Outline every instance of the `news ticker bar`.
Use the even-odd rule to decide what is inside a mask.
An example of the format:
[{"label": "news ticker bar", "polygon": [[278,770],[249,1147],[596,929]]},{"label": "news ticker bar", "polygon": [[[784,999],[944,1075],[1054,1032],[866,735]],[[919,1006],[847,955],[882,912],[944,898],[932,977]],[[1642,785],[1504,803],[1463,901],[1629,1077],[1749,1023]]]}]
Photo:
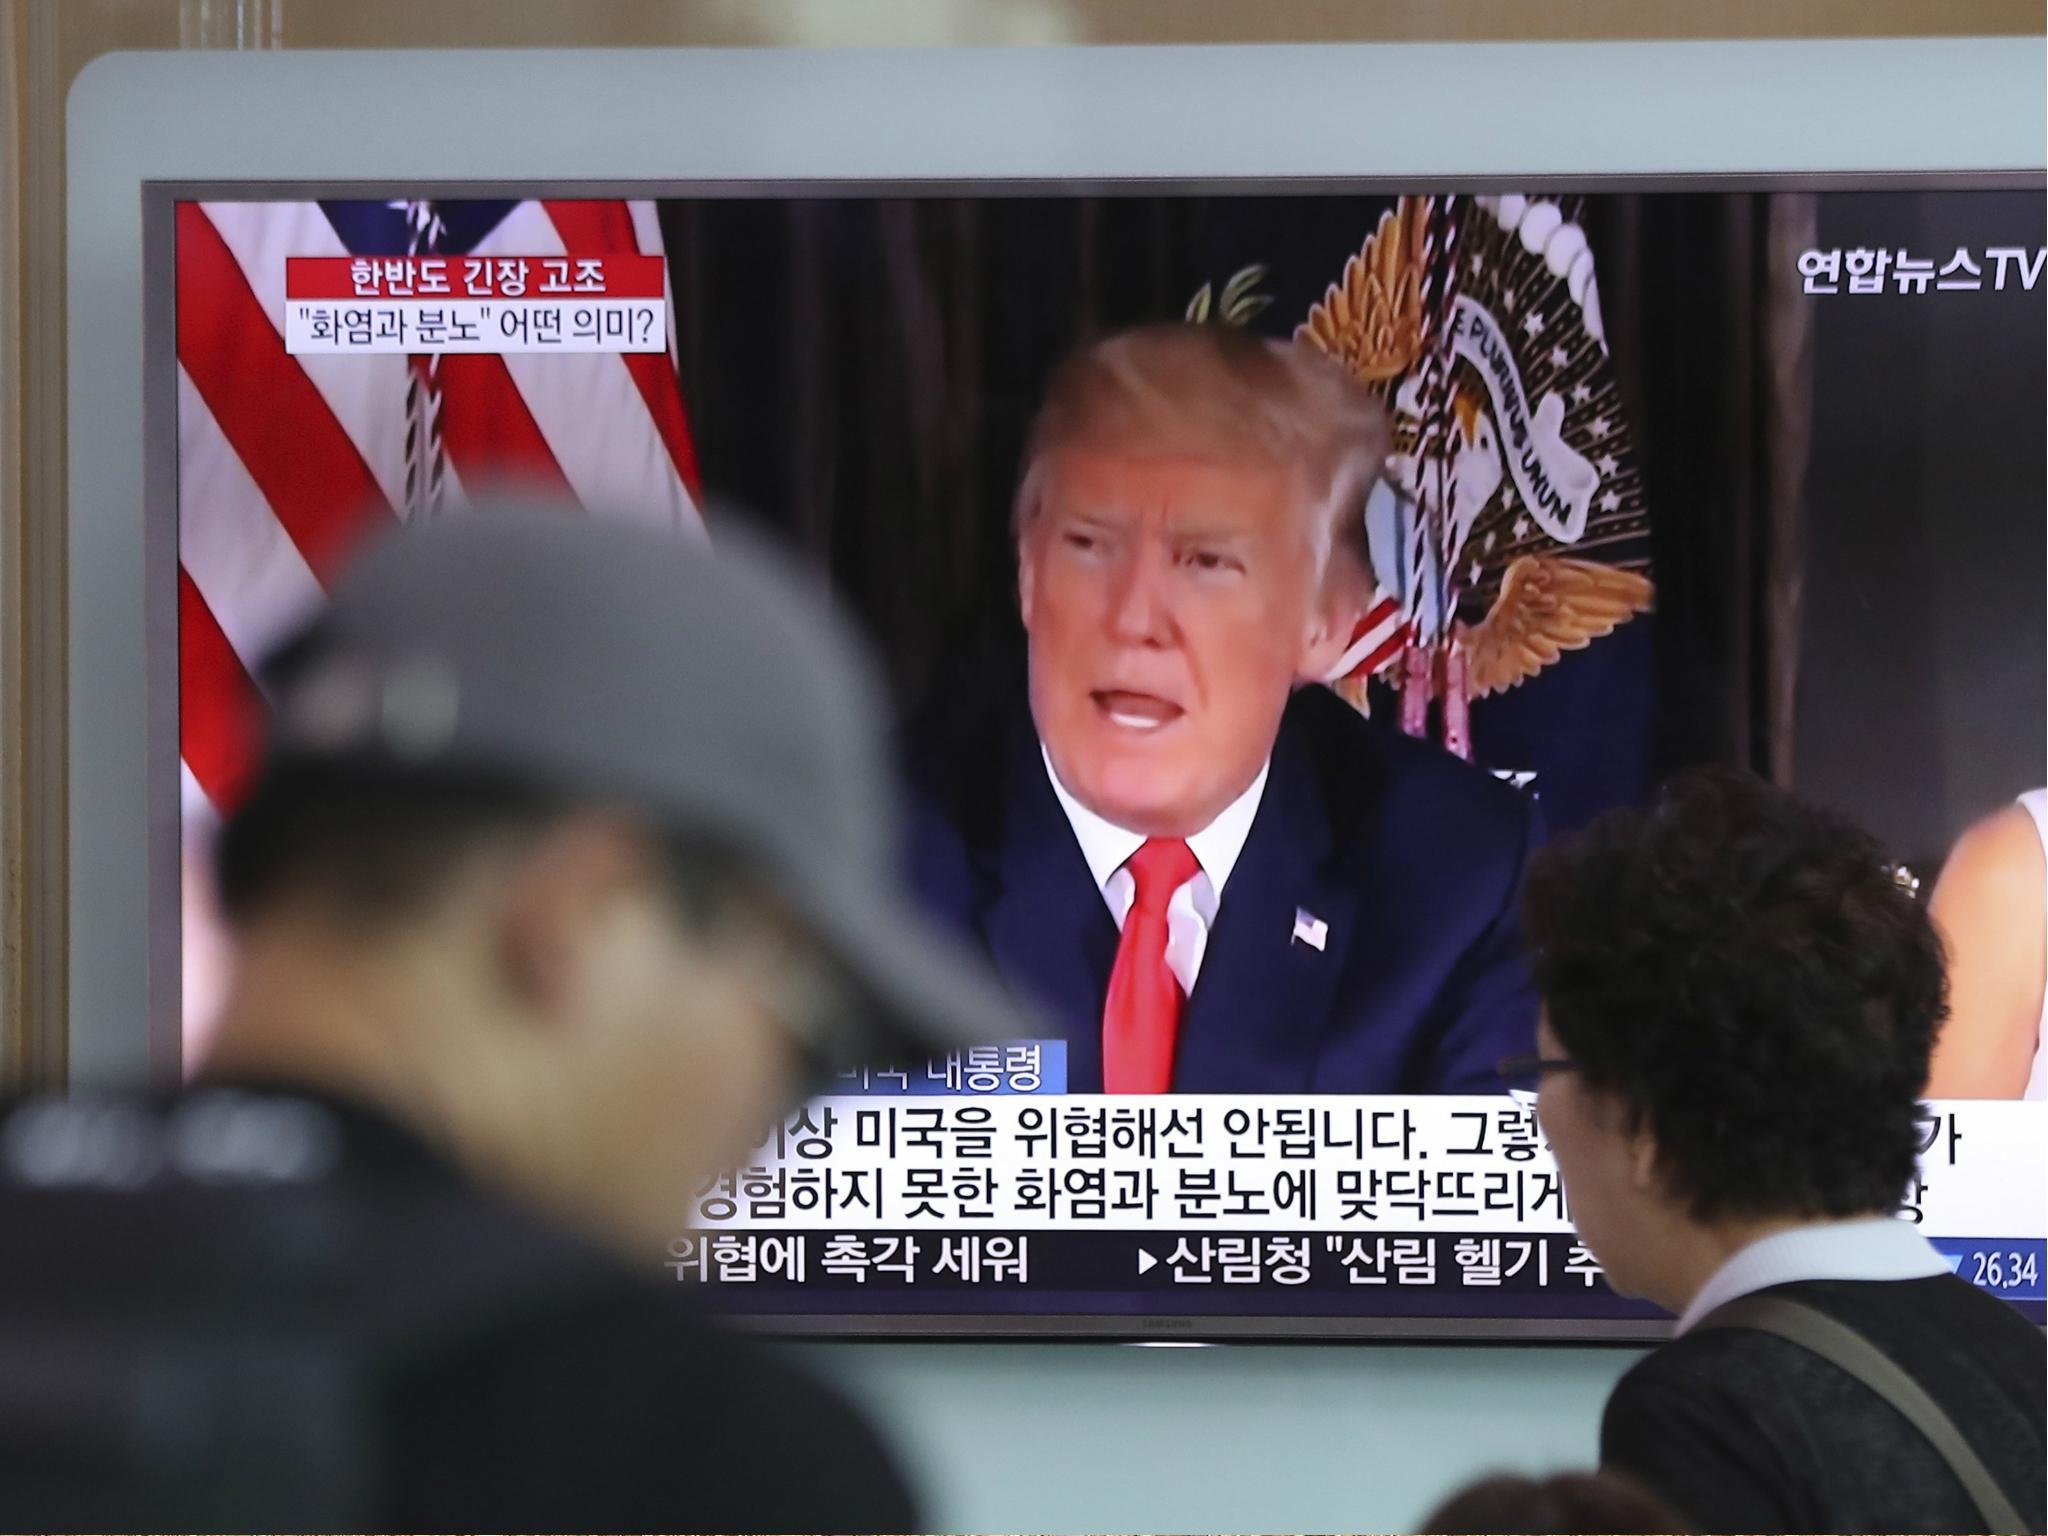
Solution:
[{"label": "news ticker bar", "polygon": [[[1247,1290],[1362,1293],[1394,1291],[1485,1296],[1611,1293],[1596,1258],[1571,1234],[1347,1234],[1172,1232],[698,1232],[673,1241],[667,1266],[678,1281],[759,1291],[848,1292],[967,1289],[1136,1293]],[[1957,1276],[2003,1299],[2027,1303],[2047,1300],[2048,1243],[2041,1240],[1966,1238],[1934,1242]]]},{"label": "news ticker bar", "polygon": [[[712,1181],[698,1193],[692,1226],[699,1230],[1257,1232],[1332,1233],[1570,1233],[1572,1222],[1563,1187],[1532,1108],[1504,1096],[993,1095],[895,1098],[840,1096],[817,1100],[775,1128],[745,1167]],[[1922,1121],[1920,1171],[1901,1214],[1937,1240],[1994,1233],[1999,1241],[2048,1239],[2048,1105],[1993,1101],[1946,1101],[1929,1105]]]}]

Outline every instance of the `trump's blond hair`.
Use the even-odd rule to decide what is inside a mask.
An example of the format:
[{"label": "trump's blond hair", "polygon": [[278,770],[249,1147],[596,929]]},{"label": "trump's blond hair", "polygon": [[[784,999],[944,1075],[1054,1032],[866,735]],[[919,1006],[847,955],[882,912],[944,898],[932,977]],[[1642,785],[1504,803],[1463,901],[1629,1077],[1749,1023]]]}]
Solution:
[{"label": "trump's blond hair", "polygon": [[1392,425],[1383,404],[1338,363],[1306,345],[1259,336],[1237,327],[1170,322],[1121,332],[1085,344],[1059,364],[1030,432],[1012,522],[1019,541],[1027,536],[1044,503],[1050,462],[1062,451],[1079,449],[1272,467],[1294,480],[1319,584],[1329,572],[1332,548],[1342,549],[1364,569],[1363,509],[1392,447]]}]

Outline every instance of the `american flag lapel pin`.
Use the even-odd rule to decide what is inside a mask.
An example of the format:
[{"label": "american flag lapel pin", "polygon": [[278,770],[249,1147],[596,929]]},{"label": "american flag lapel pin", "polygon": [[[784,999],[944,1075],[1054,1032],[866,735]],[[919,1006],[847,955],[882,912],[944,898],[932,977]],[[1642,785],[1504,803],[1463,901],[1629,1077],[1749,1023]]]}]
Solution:
[{"label": "american flag lapel pin", "polygon": [[1328,935],[1328,925],[1326,921],[1311,914],[1304,909],[1297,908],[1292,935],[1293,941],[1305,944],[1319,952],[1325,951]]}]

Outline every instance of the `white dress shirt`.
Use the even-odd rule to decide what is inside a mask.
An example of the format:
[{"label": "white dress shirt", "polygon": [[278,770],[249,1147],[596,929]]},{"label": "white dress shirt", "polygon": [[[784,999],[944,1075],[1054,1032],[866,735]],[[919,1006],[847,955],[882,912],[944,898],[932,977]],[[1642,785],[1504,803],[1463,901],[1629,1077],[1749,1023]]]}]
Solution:
[{"label": "white dress shirt", "polygon": [[[1204,828],[1185,839],[1200,866],[1196,874],[1176,889],[1169,903],[1167,961],[1185,996],[1192,994],[1225,885],[1249,835],[1269,774],[1268,762],[1245,791]],[[1081,804],[1062,784],[1042,746],[1047,775],[1074,832],[1091,873],[1120,931],[1135,897],[1135,878],[1124,865],[1147,840],[1146,835],[1116,826]]]},{"label": "white dress shirt", "polygon": [[1816,1223],[1765,1237],[1736,1252],[1713,1274],[1681,1315],[1674,1332],[1681,1336],[1719,1305],[1772,1286],[1806,1280],[1889,1281],[1924,1278],[1953,1272],[1948,1264],[1914,1225],[1899,1217],[1877,1217],[1857,1220]]}]

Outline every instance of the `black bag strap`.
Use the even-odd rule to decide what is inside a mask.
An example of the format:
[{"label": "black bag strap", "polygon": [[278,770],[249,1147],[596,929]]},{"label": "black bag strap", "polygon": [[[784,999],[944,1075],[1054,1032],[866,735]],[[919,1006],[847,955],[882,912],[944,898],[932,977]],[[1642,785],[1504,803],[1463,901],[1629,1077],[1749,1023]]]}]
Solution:
[{"label": "black bag strap", "polygon": [[1953,1420],[1908,1373],[1860,1332],[1809,1305],[1783,1297],[1747,1295],[1722,1305],[1695,1324],[1692,1331],[1720,1328],[1744,1328],[1779,1336],[1832,1363],[1888,1403],[1922,1434],[1959,1481],[1987,1524],[1982,1529],[1997,1536],[2023,1536],[2030,1528]]}]

